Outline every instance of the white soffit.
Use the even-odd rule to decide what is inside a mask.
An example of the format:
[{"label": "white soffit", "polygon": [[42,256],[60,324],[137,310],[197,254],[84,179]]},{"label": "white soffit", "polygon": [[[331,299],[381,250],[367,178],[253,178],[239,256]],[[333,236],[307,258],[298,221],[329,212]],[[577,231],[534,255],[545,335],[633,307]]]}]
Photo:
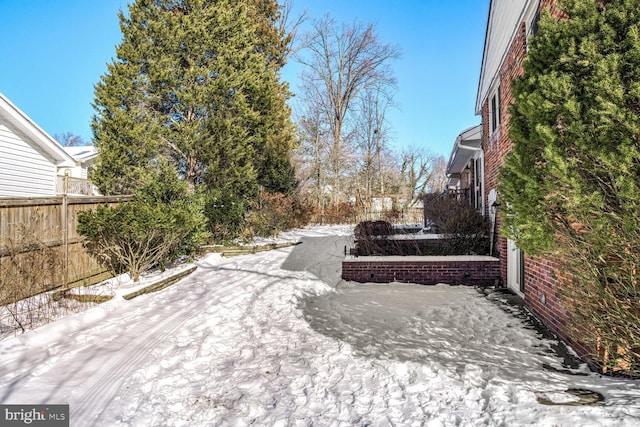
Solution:
[{"label": "white soffit", "polygon": [[485,40],[481,72],[476,103],[476,115],[481,114],[482,106],[498,75],[500,67],[504,60],[508,49],[516,33],[519,26],[524,20],[525,12],[532,3],[538,4],[538,0],[491,0]]}]

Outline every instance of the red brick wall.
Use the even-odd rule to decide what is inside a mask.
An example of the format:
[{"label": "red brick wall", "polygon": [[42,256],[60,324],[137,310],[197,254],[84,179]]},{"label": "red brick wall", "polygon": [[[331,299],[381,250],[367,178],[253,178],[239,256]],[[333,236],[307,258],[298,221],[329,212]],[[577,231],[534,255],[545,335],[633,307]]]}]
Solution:
[{"label": "red brick wall", "polygon": [[[501,120],[498,132],[493,135],[489,135],[489,99],[485,100],[482,110],[484,163],[485,163],[485,195],[492,189],[497,189],[499,182],[499,171],[504,162],[504,157],[512,150],[512,143],[509,137],[509,106],[513,100],[511,88],[511,81],[523,73],[522,64],[526,55],[526,24],[522,23],[507,53],[506,58],[499,71],[500,95],[500,101],[499,112]],[[507,239],[500,236],[501,216],[499,212],[496,219],[497,255],[501,262],[501,277],[504,284],[507,280]],[[489,215],[489,207],[487,202],[485,214]]]},{"label": "red brick wall", "polygon": [[525,257],[525,300],[528,306],[539,318],[543,319],[546,325],[560,336],[566,340],[567,334],[565,328],[567,325],[568,316],[561,303],[558,291],[559,280],[558,275],[559,270],[556,262],[547,258],[537,257]]},{"label": "red brick wall", "polygon": [[433,261],[429,260],[393,261],[378,258],[374,260],[364,260],[365,256],[357,259],[342,261],[342,279],[360,282],[387,283],[396,281],[423,284],[436,284],[441,283],[486,286],[495,285],[500,276],[499,269],[499,261],[486,259],[470,261],[460,260],[441,260]]},{"label": "red brick wall", "polygon": [[[522,22],[499,71],[500,94],[501,100],[500,110],[501,122],[498,136],[489,136],[489,100],[485,100],[482,110],[483,132],[483,145],[485,165],[485,181],[486,195],[493,188],[499,188],[499,170],[504,162],[504,157],[512,150],[512,143],[509,137],[509,106],[513,101],[511,86],[512,80],[522,75],[523,71],[522,65],[526,55],[526,24]],[[572,341],[568,327],[568,315],[562,306],[558,291],[562,281],[561,270],[556,261],[545,258],[525,256],[525,302],[532,312],[554,332],[564,340],[571,343],[580,351],[581,346]],[[503,282],[507,283],[507,238],[498,237],[497,246],[500,263],[500,275]],[[543,0],[540,7],[549,9],[554,16],[560,17],[561,13],[555,5],[555,0]],[[496,225],[496,234],[500,236],[501,214],[498,214]],[[488,205],[485,213],[489,214]]]}]

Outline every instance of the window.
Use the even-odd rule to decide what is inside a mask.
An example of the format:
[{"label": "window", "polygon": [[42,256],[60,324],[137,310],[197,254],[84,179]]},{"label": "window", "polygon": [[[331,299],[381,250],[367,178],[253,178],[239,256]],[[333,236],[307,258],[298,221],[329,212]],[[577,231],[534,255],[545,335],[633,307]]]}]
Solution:
[{"label": "window", "polygon": [[491,98],[489,108],[490,131],[490,135],[492,135],[499,129],[500,121],[500,92],[499,87],[495,92]]},{"label": "window", "polygon": [[540,13],[540,5],[538,4],[533,11],[529,12],[530,18],[526,21],[528,22],[528,26],[526,34],[526,48],[528,53],[530,47],[531,39],[533,36],[537,35],[539,29]]},{"label": "window", "polygon": [[539,27],[540,13],[539,9],[536,13],[530,26],[529,36],[533,36],[537,35]]}]

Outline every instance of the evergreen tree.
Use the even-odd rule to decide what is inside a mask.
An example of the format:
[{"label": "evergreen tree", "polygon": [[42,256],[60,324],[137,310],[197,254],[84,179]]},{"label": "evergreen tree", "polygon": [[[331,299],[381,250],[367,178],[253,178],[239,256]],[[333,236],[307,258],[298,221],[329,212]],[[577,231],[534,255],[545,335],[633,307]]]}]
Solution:
[{"label": "evergreen tree", "polygon": [[94,181],[104,194],[130,193],[139,185],[146,170],[162,158],[169,160],[193,190],[201,185],[242,198],[256,194],[259,184],[277,192],[294,187],[287,155],[292,146],[293,135],[285,101],[289,94],[285,85],[279,82],[279,70],[286,56],[286,43],[282,33],[276,31],[277,3],[264,1],[240,2],[229,0],[138,0],[129,7],[129,14],[119,13],[124,40],[117,48],[117,58],[108,67],[108,71],[96,86],[95,114],[92,126],[100,157],[93,176]]},{"label": "evergreen tree", "polygon": [[291,121],[291,110],[285,101],[291,96],[287,83],[280,80],[280,70],[286,63],[290,52],[291,34],[287,33],[284,23],[283,10],[276,0],[252,0],[247,2],[250,16],[256,25],[256,50],[264,56],[267,68],[265,78],[258,80],[252,88],[250,98],[253,106],[260,113],[258,123],[256,123],[255,165],[258,173],[259,184],[269,192],[291,194],[297,187],[294,168],[291,163],[290,153],[295,147],[296,140],[294,127]]},{"label": "evergreen tree", "polygon": [[591,331],[583,337],[599,347],[615,344],[610,352],[600,352],[594,356],[605,366],[614,354],[624,355],[627,369],[640,371],[638,344],[640,337],[637,272],[640,267],[640,233],[637,226],[640,198],[640,11],[636,0],[558,0],[558,6],[564,14],[559,20],[545,12],[541,18],[538,35],[533,37],[522,77],[513,84],[514,103],[511,109],[510,134],[514,146],[501,171],[500,193],[506,207],[504,233],[529,254],[559,254],[574,280],[564,291],[567,308],[572,311],[574,323]]}]

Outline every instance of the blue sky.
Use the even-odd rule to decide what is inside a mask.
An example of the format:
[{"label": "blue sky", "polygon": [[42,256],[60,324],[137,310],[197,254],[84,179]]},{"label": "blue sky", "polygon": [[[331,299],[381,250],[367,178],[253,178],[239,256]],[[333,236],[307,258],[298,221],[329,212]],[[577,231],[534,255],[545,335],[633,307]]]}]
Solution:
[{"label": "blue sky", "polygon": [[[398,85],[397,102],[400,108],[389,115],[394,131],[394,147],[424,146],[436,153],[448,156],[457,134],[466,128],[478,124],[481,119],[473,114],[481,63],[489,0],[460,0],[445,2],[438,0],[400,0],[393,2],[378,0],[293,0],[296,12],[306,10],[309,17],[321,17],[329,13],[339,22],[375,22],[381,42],[399,45],[403,56],[394,64]],[[106,65],[115,55],[115,46],[122,40],[117,13],[128,4],[127,0],[0,0],[0,15],[4,16],[0,30],[0,39],[4,41],[0,66],[0,91],[50,134],[70,132],[91,140],[90,121],[92,116],[93,86],[106,70]],[[283,73],[295,91],[296,73],[293,67]]]}]

